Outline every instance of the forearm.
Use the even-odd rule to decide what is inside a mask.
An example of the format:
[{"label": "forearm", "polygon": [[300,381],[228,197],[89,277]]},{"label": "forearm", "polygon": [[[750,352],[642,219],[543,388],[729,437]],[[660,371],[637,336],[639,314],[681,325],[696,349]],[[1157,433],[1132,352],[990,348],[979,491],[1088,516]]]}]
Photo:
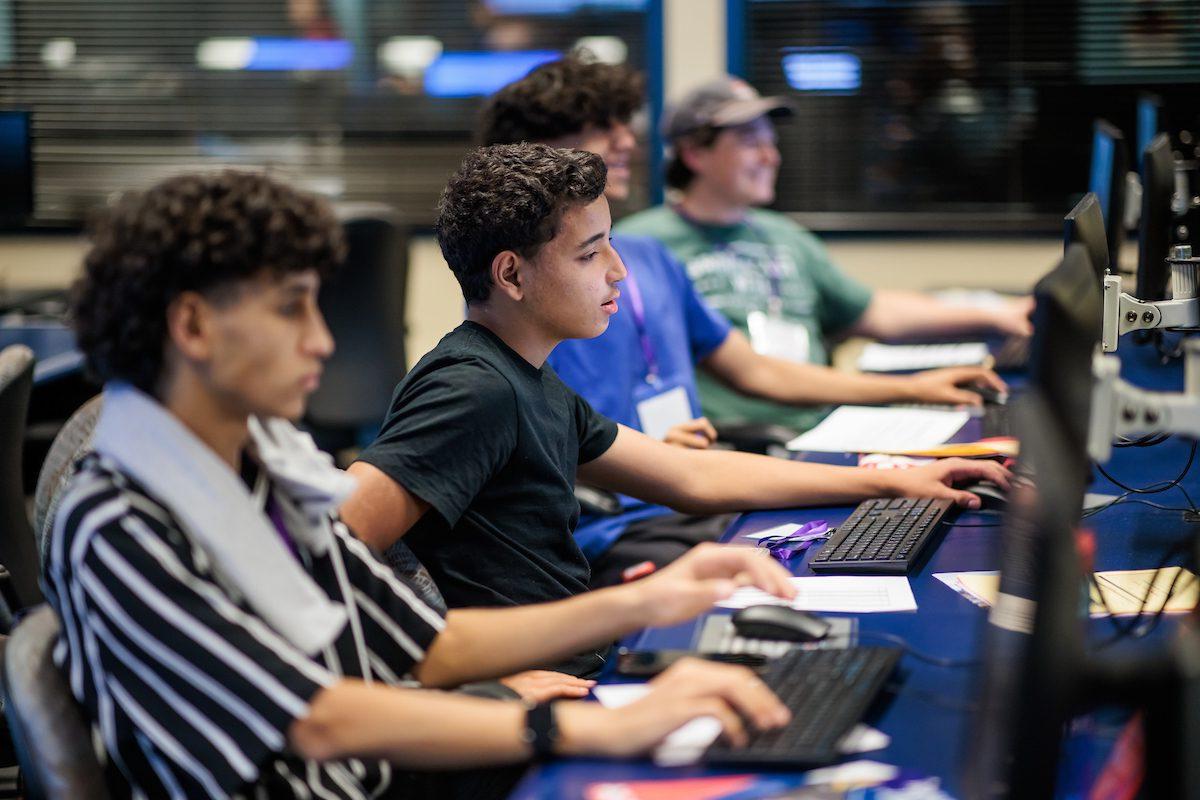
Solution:
[{"label": "forearm", "polygon": [[[494,765],[519,762],[530,757],[530,747],[523,739],[526,710],[521,704],[431,691],[398,688],[352,680],[346,680],[320,691],[313,699],[307,717],[292,724],[288,740],[293,750],[305,757],[323,760],[350,757],[382,758],[404,767],[443,768]],[[560,703],[557,708],[560,733],[559,751],[565,754],[595,752],[597,746],[588,715],[594,712],[578,703]]]},{"label": "forearm", "polygon": [[742,393],[792,405],[871,404],[913,401],[910,383],[901,376],[850,373],[819,365],[805,364],[767,356],[757,355],[758,362],[740,371],[732,386]]},{"label": "forearm", "polygon": [[475,680],[505,675],[527,668],[532,664],[559,661],[588,648],[606,644],[641,626],[644,617],[637,586],[624,586],[594,591],[556,602],[500,609],[455,609],[448,614],[445,629],[438,635],[415,674],[425,686],[448,687]]},{"label": "forearm", "polygon": [[952,336],[991,331],[997,327],[996,313],[995,309],[947,304],[933,297],[917,292],[893,291],[880,291],[852,332],[886,340],[919,338],[925,336]]},{"label": "forearm", "polygon": [[887,495],[891,490],[881,471],[784,460],[746,453],[715,451],[694,451],[686,454],[694,463],[688,470],[691,477],[686,492],[668,504],[685,513],[714,513],[732,510],[748,510],[800,506],[849,504],[867,497]]}]

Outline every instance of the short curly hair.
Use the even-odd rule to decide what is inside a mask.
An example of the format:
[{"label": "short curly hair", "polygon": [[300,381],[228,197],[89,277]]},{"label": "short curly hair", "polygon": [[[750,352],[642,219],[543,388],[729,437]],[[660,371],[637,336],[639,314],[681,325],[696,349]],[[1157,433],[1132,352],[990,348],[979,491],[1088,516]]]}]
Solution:
[{"label": "short curly hair", "polygon": [[72,288],[71,317],[77,340],[91,372],[102,381],[121,379],[154,394],[163,368],[167,307],[183,292],[194,291],[216,300],[238,283],[267,271],[278,276],[314,269],[325,278],[339,265],[345,253],[341,227],[328,203],[258,173],[226,171],[213,174],[189,174],[170,178],[145,191],[125,194],[94,223],[81,277]]},{"label": "short curly hair", "polygon": [[509,249],[527,258],[534,258],[541,247],[555,236],[563,213],[572,206],[588,204],[603,195],[607,172],[603,159],[592,153],[529,143],[483,147],[469,153],[448,183],[439,201],[436,231],[441,250],[460,285],[467,304],[486,301],[492,291],[491,264],[497,254]]},{"label": "short curly hair", "polygon": [[616,122],[627,123],[644,103],[645,87],[643,75],[626,66],[594,62],[578,56],[572,56],[537,67],[523,78],[500,89],[485,105],[479,126],[481,143],[487,145],[549,140],[581,132],[588,124],[603,128]]}]

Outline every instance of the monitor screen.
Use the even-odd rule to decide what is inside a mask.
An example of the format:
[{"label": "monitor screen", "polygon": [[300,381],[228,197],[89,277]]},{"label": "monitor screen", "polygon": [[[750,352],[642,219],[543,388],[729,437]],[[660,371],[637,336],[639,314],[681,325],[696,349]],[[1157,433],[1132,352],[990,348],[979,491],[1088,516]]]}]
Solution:
[{"label": "monitor screen", "polygon": [[1126,183],[1126,176],[1128,169],[1128,156],[1123,135],[1120,130],[1104,120],[1097,120],[1094,127],[1091,168],[1089,183],[1089,191],[1096,194],[1104,218],[1111,270],[1117,270],[1117,261],[1124,238],[1124,226]]},{"label": "monitor screen", "polygon": [[519,51],[493,52],[480,51],[476,52],[446,52],[435,59],[426,69],[424,76],[424,87],[427,95],[434,97],[465,97],[492,94],[508,84],[520,79],[542,64],[559,59],[562,53],[554,51]]},{"label": "monitor screen", "polygon": [[790,87],[799,92],[825,94],[858,94],[862,84],[862,66],[860,57],[846,50],[823,48],[786,48],[782,57],[783,72]]},{"label": "monitor screen", "polygon": [[1058,419],[1072,447],[1082,454],[1086,450],[1091,402],[1093,354],[1100,340],[1104,298],[1090,258],[1083,245],[1073,244],[1067,248],[1063,261],[1036,284],[1034,289],[1035,307],[1033,315],[1034,332],[1030,347],[1029,369],[1031,384],[1038,389]]},{"label": "monitor screen", "polygon": [[1097,125],[1094,131],[1092,152],[1088,190],[1098,198],[1102,214],[1107,219],[1111,204],[1111,177],[1113,169],[1113,163],[1116,146],[1115,140]]},{"label": "monitor screen", "polygon": [[1076,243],[1082,244],[1087,251],[1098,280],[1102,280],[1110,264],[1104,221],[1097,196],[1089,191],[1064,218],[1064,254],[1071,244]]},{"label": "monitor screen", "polygon": [[33,173],[31,143],[30,116],[27,111],[0,111],[0,222],[18,222],[33,212]]},{"label": "monitor screen", "polygon": [[1140,300],[1155,301],[1167,299],[1169,270],[1165,262],[1170,250],[1174,220],[1172,206],[1175,190],[1175,161],[1169,137],[1163,132],[1153,139],[1143,154],[1141,171],[1142,201],[1139,229],[1137,275],[1135,294]]},{"label": "monitor screen", "polygon": [[1143,94],[1139,96],[1137,107],[1137,152],[1143,155],[1159,131],[1159,109],[1161,105],[1161,99],[1155,95]]},{"label": "monitor screen", "polygon": [[1013,415],[1021,448],[1019,470],[1031,479],[1015,486],[1001,530],[999,588],[984,635],[984,662],[979,706],[969,747],[965,780],[968,798],[1046,800],[1055,796],[1055,781],[1062,738],[1084,674],[1085,598],[1084,571],[1077,554],[1075,536],[1086,485],[1086,455],[1064,436],[1054,408],[1036,389],[1017,399]]}]

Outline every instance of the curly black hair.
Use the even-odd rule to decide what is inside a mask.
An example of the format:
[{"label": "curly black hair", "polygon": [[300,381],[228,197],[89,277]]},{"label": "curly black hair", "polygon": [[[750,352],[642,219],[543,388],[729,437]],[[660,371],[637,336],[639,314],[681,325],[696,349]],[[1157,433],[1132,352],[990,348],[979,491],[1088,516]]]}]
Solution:
[{"label": "curly black hair", "polygon": [[469,153],[446,187],[438,203],[437,238],[443,254],[460,285],[467,304],[486,301],[492,289],[491,262],[498,253],[511,250],[532,259],[540,248],[554,237],[563,213],[572,206],[590,203],[602,195],[608,173],[602,159],[595,154],[534,144],[485,146]]},{"label": "curly black hair", "polygon": [[537,67],[525,77],[506,86],[490,98],[483,110],[479,127],[481,144],[487,145],[549,140],[578,133],[590,124],[601,128],[610,126],[615,122],[627,123],[644,102],[645,89],[643,76],[629,67],[595,62],[575,55]]},{"label": "curly black hair", "polygon": [[328,203],[258,173],[227,171],[213,174],[189,174],[166,179],[148,190],[124,195],[96,221],[91,232],[91,247],[85,257],[83,274],[72,288],[71,315],[77,339],[91,372],[102,381],[121,379],[154,394],[163,367],[167,307],[183,292],[194,291],[216,300],[236,284],[266,271],[278,275],[316,269],[324,278],[338,266],[345,254],[341,227]]}]

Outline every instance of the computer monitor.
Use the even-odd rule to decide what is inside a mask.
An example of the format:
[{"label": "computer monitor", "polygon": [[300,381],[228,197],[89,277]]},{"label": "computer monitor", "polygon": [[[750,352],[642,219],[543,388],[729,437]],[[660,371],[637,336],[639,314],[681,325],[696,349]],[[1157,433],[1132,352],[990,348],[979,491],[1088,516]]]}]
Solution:
[{"label": "computer monitor", "polygon": [[1031,385],[1040,391],[1060,424],[1073,451],[1083,454],[1086,450],[1091,401],[1093,355],[1101,337],[1103,306],[1102,290],[1096,278],[1091,259],[1082,244],[1072,244],[1067,248],[1062,261],[1036,284],[1034,289],[1035,309],[1032,317],[1034,332],[1030,345],[1029,371]]},{"label": "computer monitor", "polygon": [[1141,300],[1152,301],[1168,299],[1169,270],[1165,262],[1170,250],[1174,218],[1172,207],[1175,190],[1175,162],[1169,137],[1166,133],[1160,133],[1152,140],[1143,155],[1141,172],[1142,202],[1139,226],[1138,257],[1135,296]]},{"label": "computer monitor", "polygon": [[30,114],[26,111],[0,110],[0,226],[18,224],[33,212],[33,177],[30,123]]},{"label": "computer monitor", "polygon": [[1099,283],[1109,267],[1109,254],[1104,221],[1097,195],[1089,191],[1064,218],[1064,254],[1071,244],[1078,243],[1084,246],[1091,261]]},{"label": "computer monitor", "polygon": [[964,786],[969,800],[1001,798],[1039,799],[1055,797],[1055,782],[1065,725],[1084,698],[1080,678],[1085,672],[1084,572],[1077,554],[1075,536],[1086,485],[1084,452],[1068,439],[1058,421],[1059,411],[1036,389],[1016,400],[1013,413],[1021,449],[1020,470],[1029,472],[1033,479],[1014,488],[1001,531],[999,591],[984,634],[980,701],[968,748]]},{"label": "computer monitor", "polygon": [[1151,142],[1159,132],[1159,118],[1162,102],[1159,96],[1147,93],[1143,93],[1138,96],[1137,107],[1137,120],[1136,124],[1137,136],[1136,143],[1137,153],[1142,154],[1143,158]]},{"label": "computer monitor", "polygon": [[1124,240],[1124,223],[1126,184],[1126,174],[1128,170],[1128,156],[1124,138],[1120,130],[1106,121],[1097,120],[1094,127],[1092,157],[1089,184],[1089,191],[1097,195],[1104,218],[1111,270],[1117,270],[1120,247]]}]

